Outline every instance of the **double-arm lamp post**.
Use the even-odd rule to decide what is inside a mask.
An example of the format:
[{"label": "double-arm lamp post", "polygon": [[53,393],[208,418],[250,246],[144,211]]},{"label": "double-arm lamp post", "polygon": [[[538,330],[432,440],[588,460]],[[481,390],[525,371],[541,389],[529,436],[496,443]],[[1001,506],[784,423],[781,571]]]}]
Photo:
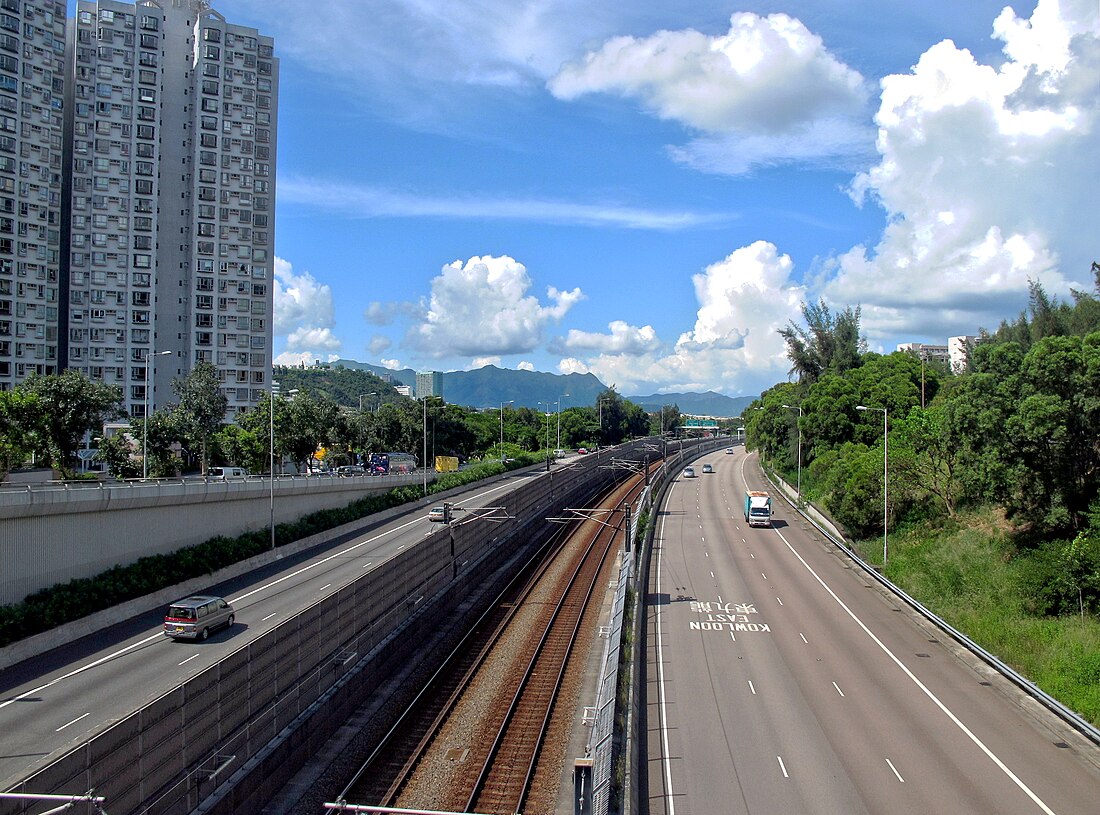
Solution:
[{"label": "double-arm lamp post", "polygon": [[559,396],[557,403],[557,440],[555,452],[555,455],[557,455],[556,451],[561,449],[560,432],[560,408],[562,399],[570,397],[570,394],[566,393]]},{"label": "double-arm lamp post", "polygon": [[[274,409],[275,397],[280,393],[280,384],[276,381],[272,380],[269,398],[269,456],[269,520],[271,548],[273,552],[275,548],[274,494],[275,465],[274,422]],[[298,393],[298,389],[293,389],[287,392],[292,396]]]},{"label": "double-arm lamp post", "polygon": [[888,517],[887,512],[888,502],[888,412],[886,407],[879,408],[857,405],[856,409],[862,411],[879,411],[883,413],[884,472],[883,479],[883,524],[884,528],[883,541],[883,565],[886,565],[888,552],[887,535],[888,528],[887,523]]},{"label": "double-arm lamp post", "polygon": [[148,474],[147,451],[148,445],[148,425],[150,417],[150,392],[152,388],[151,375],[151,370],[156,371],[151,368],[152,357],[172,354],[174,352],[166,350],[159,352],[147,352],[145,360],[145,396],[143,430],[143,448],[142,452],[143,464],[143,480],[147,480]]}]

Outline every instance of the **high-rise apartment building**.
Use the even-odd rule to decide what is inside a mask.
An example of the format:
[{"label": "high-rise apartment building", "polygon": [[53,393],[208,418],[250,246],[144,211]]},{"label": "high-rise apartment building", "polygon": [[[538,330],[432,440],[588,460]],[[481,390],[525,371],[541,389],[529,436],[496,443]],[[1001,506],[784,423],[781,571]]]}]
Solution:
[{"label": "high-rise apartment building", "polygon": [[59,364],[59,312],[63,308],[59,265],[61,250],[63,154],[63,87],[65,72],[65,4],[57,0],[0,0],[0,390],[9,388],[33,374],[57,373]]},{"label": "high-rise apartment building", "polygon": [[[19,232],[7,244],[0,238],[0,290],[0,387],[10,387],[34,372],[73,367],[98,381],[121,386],[129,415],[140,416],[172,399],[171,381],[202,361],[214,363],[229,401],[229,418],[254,406],[270,386],[272,342],[274,203],[278,69],[271,38],[230,22],[203,0],[79,1],[64,44],[64,4],[48,0],[0,0],[0,33],[14,29],[11,42],[0,38],[0,51],[21,45],[23,66],[0,60],[0,81],[6,67],[16,68],[19,76],[0,88],[0,102],[11,114],[14,143],[0,142],[0,157],[14,149],[13,161],[0,163],[0,182],[19,190],[9,203],[26,221],[1,224]],[[21,321],[4,316],[7,287],[15,293],[7,308],[26,317]],[[5,326],[21,342],[3,346]]]},{"label": "high-rise apartment building", "polygon": [[417,399],[433,396],[443,397],[443,372],[433,371],[416,372],[415,389]]}]

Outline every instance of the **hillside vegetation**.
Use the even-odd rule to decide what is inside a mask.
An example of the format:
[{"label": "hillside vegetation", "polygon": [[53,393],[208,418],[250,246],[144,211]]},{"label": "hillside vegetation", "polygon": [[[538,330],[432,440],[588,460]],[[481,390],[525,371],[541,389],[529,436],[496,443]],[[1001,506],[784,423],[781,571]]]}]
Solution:
[{"label": "hillside vegetation", "polygon": [[[901,351],[887,355],[866,352],[859,334],[859,308],[834,314],[823,304],[804,306],[805,326],[791,324],[784,332],[796,379],[768,390],[745,413],[748,446],[760,450],[765,463],[793,482],[800,477],[803,495],[828,511],[848,531],[868,561],[885,565],[887,576],[1095,723],[1100,720],[1100,421],[1100,268],[1094,263],[1095,292],[1073,292],[1073,303],[1058,302],[1033,283],[1028,310],[992,332],[983,332],[970,351],[967,369],[956,373]],[[888,452],[887,480],[884,484],[884,447]]]}]

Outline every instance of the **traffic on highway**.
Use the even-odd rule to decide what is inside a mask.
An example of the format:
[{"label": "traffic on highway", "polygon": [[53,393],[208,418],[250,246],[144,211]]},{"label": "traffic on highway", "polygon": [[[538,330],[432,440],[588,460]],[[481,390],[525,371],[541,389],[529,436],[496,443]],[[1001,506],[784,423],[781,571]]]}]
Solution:
[{"label": "traffic on highway", "polygon": [[659,517],[650,572],[647,615],[647,812],[658,815],[682,812],[925,815],[929,813],[1095,813],[1100,795],[1100,753],[983,665],[975,661],[858,568],[787,504],[772,497],[766,525],[752,526],[745,519],[773,486],[764,481],[754,459],[741,449],[703,456],[694,465],[712,464],[713,476],[675,481]]}]

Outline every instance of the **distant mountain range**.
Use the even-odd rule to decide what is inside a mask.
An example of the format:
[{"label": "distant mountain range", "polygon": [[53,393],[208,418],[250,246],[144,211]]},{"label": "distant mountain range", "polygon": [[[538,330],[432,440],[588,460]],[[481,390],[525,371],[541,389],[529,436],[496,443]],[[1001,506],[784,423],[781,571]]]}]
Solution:
[{"label": "distant mountain range", "polygon": [[[489,365],[475,370],[443,372],[443,396],[448,402],[478,408],[498,407],[504,402],[519,407],[539,408],[539,403],[556,406],[559,398],[563,407],[595,405],[598,396],[608,388],[593,374],[556,374],[532,371],[504,369]],[[676,405],[681,413],[719,417],[738,417],[757,395],[730,397],[709,391],[705,393],[674,393],[639,396],[623,395],[650,412],[659,411],[662,406]],[[392,370],[362,362],[341,359],[329,364],[353,370],[365,370],[396,383],[415,387],[416,371],[412,369]]]}]

